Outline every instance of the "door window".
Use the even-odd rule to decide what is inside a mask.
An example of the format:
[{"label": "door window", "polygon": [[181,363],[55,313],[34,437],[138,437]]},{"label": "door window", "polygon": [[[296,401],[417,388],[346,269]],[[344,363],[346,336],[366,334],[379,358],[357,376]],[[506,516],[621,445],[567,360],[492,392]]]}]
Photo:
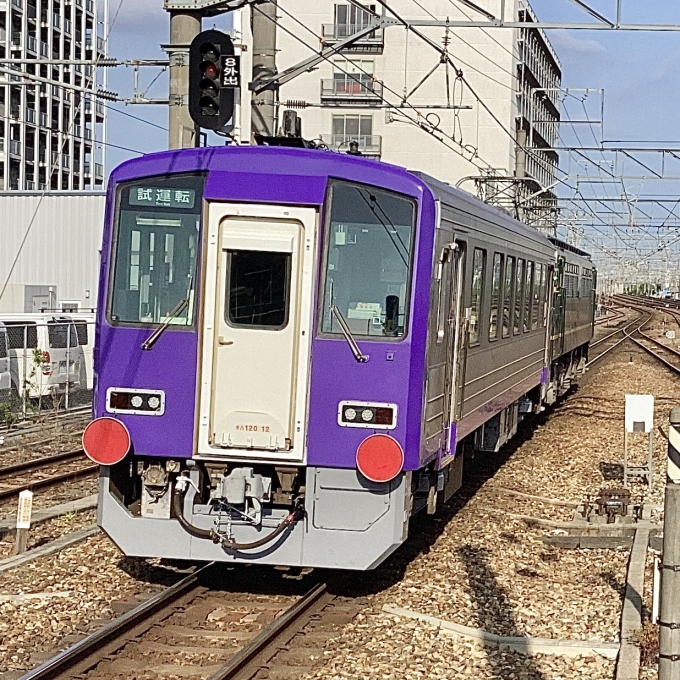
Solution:
[{"label": "door window", "polygon": [[517,262],[515,293],[514,317],[513,328],[513,334],[516,335],[520,334],[521,329],[522,319],[524,280],[524,269],[525,261],[520,258]]},{"label": "door window", "polygon": [[499,321],[498,317],[501,300],[501,296],[503,264],[503,255],[495,252],[493,262],[491,297],[489,329],[489,339],[493,340],[498,338],[499,328]]},{"label": "door window", "polygon": [[503,309],[502,332],[502,337],[506,338],[510,336],[512,300],[514,295],[514,281],[515,274],[514,270],[515,260],[514,256],[508,256],[506,261],[503,294]]},{"label": "door window", "polygon": [[478,248],[474,249],[471,293],[471,309],[469,339],[469,344],[472,345],[479,343],[482,305],[483,301],[486,251]]},{"label": "door window", "polygon": [[275,329],[280,330],[286,326],[288,319],[290,292],[290,274],[292,255],[288,253],[261,251],[228,250],[229,273],[227,281],[225,320],[232,326],[243,326]]}]

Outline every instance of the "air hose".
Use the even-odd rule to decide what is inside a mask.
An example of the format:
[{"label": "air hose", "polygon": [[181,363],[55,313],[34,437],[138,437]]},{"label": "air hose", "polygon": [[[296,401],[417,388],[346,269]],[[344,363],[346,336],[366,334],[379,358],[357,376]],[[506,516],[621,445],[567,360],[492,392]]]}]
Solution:
[{"label": "air hose", "polygon": [[184,517],[183,510],[183,503],[185,492],[188,487],[184,487],[181,491],[178,485],[174,495],[173,504],[175,514],[182,527],[191,535],[198,538],[211,539],[213,538],[213,534],[212,530],[208,530],[197,527],[193,525]]},{"label": "air hose", "polygon": [[272,542],[290,526],[304,517],[304,509],[296,508],[283,519],[271,533],[257,540],[249,543],[239,543],[220,535],[213,530],[203,529],[192,524],[184,517],[183,510],[184,493],[188,488],[188,484],[178,484],[174,495],[173,504],[175,514],[182,527],[191,535],[198,538],[209,539],[226,549],[234,551],[252,550]]}]

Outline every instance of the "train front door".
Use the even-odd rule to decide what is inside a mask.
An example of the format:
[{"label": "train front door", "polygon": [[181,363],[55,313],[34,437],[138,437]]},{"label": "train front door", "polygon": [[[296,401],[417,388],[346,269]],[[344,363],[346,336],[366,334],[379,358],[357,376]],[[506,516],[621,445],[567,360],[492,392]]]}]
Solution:
[{"label": "train front door", "polygon": [[301,461],[303,453],[310,329],[313,244],[317,211],[277,206],[221,205],[211,206],[207,260],[205,314],[203,334],[203,356],[201,412],[201,427],[206,431],[199,435],[199,453],[215,453],[226,448],[233,454]]}]

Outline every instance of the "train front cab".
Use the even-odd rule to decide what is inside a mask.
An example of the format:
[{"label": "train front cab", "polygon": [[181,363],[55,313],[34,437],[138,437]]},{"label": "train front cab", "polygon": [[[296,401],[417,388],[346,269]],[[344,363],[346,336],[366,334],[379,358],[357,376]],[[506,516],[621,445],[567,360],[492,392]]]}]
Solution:
[{"label": "train front cab", "polygon": [[[401,184],[415,195],[407,196],[352,181],[331,181],[316,206],[208,199],[202,215],[201,253],[194,272],[187,266],[189,241],[183,244],[176,217],[134,205],[131,192],[160,183],[158,178],[146,182],[134,181],[119,188],[119,224],[130,224],[127,235],[121,227],[112,250],[112,292],[105,298],[110,314],[99,320],[98,415],[114,418],[128,432],[132,453],[119,463],[102,468],[98,522],[127,555],[363,569],[374,567],[406,539],[411,511],[411,471],[420,465],[424,347],[431,268],[432,235],[417,239],[418,183],[411,178]],[[184,283],[166,301],[145,299],[130,284],[132,266],[138,289],[151,254],[159,262],[176,267],[173,276]],[[173,416],[185,423],[194,406],[190,457],[186,457],[183,429],[173,441]],[[155,394],[164,411],[151,418],[132,410]],[[412,292],[416,277],[426,293],[419,310]],[[168,254],[167,235],[174,234],[174,248],[186,250],[181,258]],[[191,360],[196,360],[195,408],[189,377]],[[175,372],[172,380],[159,380],[159,365]],[[149,238],[148,225],[156,233],[149,253]],[[433,224],[433,204],[431,200],[427,219]],[[418,272],[418,250],[425,265]],[[125,356],[126,366],[113,361]]]}]

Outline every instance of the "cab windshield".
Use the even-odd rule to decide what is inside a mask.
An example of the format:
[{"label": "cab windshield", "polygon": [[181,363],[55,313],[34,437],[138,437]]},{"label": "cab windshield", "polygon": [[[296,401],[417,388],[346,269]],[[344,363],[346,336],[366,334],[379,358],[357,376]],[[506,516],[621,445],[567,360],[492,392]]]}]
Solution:
[{"label": "cab windshield", "polygon": [[194,297],[204,177],[175,175],[141,180],[127,183],[120,188],[114,244],[112,293],[110,303],[110,318],[112,322],[140,325],[167,323],[174,326],[192,326],[194,318]]},{"label": "cab windshield", "polygon": [[398,339],[405,335],[409,302],[415,215],[415,201],[399,195],[371,187],[335,181],[331,187],[329,217],[327,225],[326,241],[323,308],[321,316],[321,333],[341,334],[342,330],[337,317],[337,311],[343,317],[352,335],[359,337],[389,338]]}]

